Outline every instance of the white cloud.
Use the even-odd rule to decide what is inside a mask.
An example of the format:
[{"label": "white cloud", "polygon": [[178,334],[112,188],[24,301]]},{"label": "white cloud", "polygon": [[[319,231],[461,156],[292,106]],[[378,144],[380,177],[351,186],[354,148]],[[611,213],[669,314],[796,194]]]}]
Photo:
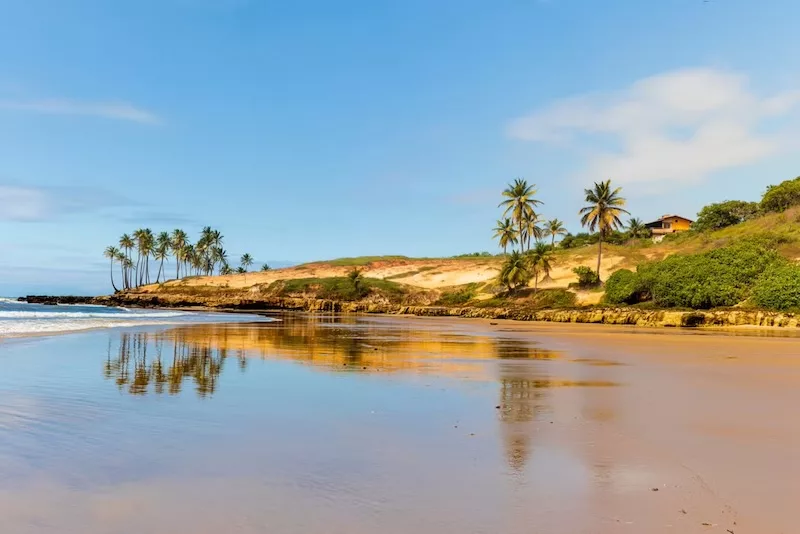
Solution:
[{"label": "white cloud", "polygon": [[162,121],[157,115],[149,111],[124,102],[85,102],[63,99],[16,100],[0,99],[0,109],[45,114],[93,116],[108,119],[128,121],[146,124],[157,124]]},{"label": "white cloud", "polygon": [[29,187],[0,184],[0,221],[29,222],[35,222],[55,219],[65,214],[93,211],[97,211],[112,207],[135,207],[137,204],[124,197],[108,191],[85,187]]},{"label": "white cloud", "polygon": [[[800,91],[792,91],[761,98],[749,90],[747,77],[734,73],[711,69],[684,69],[640,80],[625,90],[614,94],[582,96],[558,101],[530,115],[513,120],[507,130],[513,138],[537,142],[564,143],[587,154],[586,175],[592,179],[611,178],[622,183],[655,183],[665,181],[697,181],[716,171],[750,164],[792,148],[799,139],[783,131],[764,132],[765,122],[793,111],[800,103]],[[619,146],[617,150],[607,149],[609,139]]]}]

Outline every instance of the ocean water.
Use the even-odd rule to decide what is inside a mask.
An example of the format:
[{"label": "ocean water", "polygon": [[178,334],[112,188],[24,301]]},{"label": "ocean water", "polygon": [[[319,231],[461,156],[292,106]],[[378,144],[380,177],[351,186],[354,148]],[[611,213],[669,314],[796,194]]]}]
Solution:
[{"label": "ocean water", "polygon": [[13,336],[76,331],[98,328],[113,328],[158,325],[172,325],[204,323],[270,321],[274,319],[246,314],[229,314],[190,312],[174,310],[156,310],[134,309],[88,305],[46,305],[22,303],[10,298],[0,298],[0,336]]}]

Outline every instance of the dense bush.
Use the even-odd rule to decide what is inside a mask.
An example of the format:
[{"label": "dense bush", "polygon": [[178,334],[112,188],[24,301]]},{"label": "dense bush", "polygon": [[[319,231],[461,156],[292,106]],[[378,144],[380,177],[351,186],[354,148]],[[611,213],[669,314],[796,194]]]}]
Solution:
[{"label": "dense bush", "polygon": [[623,304],[634,304],[649,299],[649,292],[644,286],[642,277],[636,273],[626,269],[622,269],[617,271],[610,276],[605,285],[605,294],[603,300],[605,303],[618,305]]},{"label": "dense bush", "polygon": [[675,255],[658,262],[640,265],[633,277],[629,274],[620,274],[611,286],[611,294],[607,296],[608,302],[615,303],[627,302],[637,292],[641,298],[649,294],[655,305],[663,307],[679,307],[699,309],[733,306],[749,298],[756,280],[768,269],[785,261],[775,252],[775,242],[769,239],[751,238],[730,246],[695,255]]},{"label": "dense bush", "polygon": [[800,204],[800,177],[791,180],[787,180],[777,185],[769,186],[762,198],[760,205],[761,210],[765,212],[779,212],[784,211],[790,207]]},{"label": "dense bush", "polygon": [[784,311],[789,310],[800,310],[800,266],[786,262],[782,262],[767,269],[758,279],[753,290],[753,303],[760,307]]},{"label": "dense bush", "polygon": [[[568,234],[560,241],[559,245],[561,248],[570,249],[579,248],[585,246],[597,244],[599,237],[598,233],[588,234],[590,233],[579,233],[577,234]],[[626,243],[630,239],[630,235],[626,232],[614,231],[604,237],[604,242],[619,245]]]},{"label": "dense bush", "polygon": [[723,228],[737,224],[753,218],[759,213],[759,204],[755,202],[738,201],[737,200],[711,204],[703,207],[697,216],[697,220],[693,224],[693,229],[700,231],[709,231]]},{"label": "dense bush", "polygon": [[577,274],[578,280],[577,287],[584,288],[588,288],[598,286],[600,281],[597,272],[586,266],[580,266],[573,269],[573,273]]}]

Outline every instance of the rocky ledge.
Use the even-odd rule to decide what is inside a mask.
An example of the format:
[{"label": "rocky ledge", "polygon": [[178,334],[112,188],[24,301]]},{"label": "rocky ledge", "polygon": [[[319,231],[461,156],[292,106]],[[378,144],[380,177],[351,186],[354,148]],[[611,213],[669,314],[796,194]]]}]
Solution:
[{"label": "rocky ledge", "polygon": [[793,314],[753,310],[689,311],[647,310],[633,308],[593,308],[532,310],[523,308],[414,306],[375,302],[346,302],[309,298],[271,297],[256,295],[252,297],[232,296],[212,296],[181,294],[132,293],[120,293],[111,296],[92,299],[91,303],[122,306],[155,307],[200,307],[225,310],[291,310],[313,312],[363,313],[395,314],[436,317],[456,317],[529,321],[626,325],[652,327],[673,327],[680,328],[745,326],[799,328],[800,318]]},{"label": "rocky ledge", "polygon": [[20,297],[16,300],[20,302],[25,302],[33,304],[53,305],[64,304],[93,304],[98,297],[78,296],[59,296],[37,295],[29,295],[25,297]]}]

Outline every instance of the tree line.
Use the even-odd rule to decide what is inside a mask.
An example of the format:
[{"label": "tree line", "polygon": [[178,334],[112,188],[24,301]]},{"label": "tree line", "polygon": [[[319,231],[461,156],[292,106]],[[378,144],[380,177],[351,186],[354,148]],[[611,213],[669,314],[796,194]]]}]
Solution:
[{"label": "tree line", "polygon": [[[151,283],[151,263],[154,269],[157,264],[155,283],[168,280],[167,270],[171,259],[175,262],[175,279],[191,276],[221,274],[246,273],[255,261],[248,252],[242,255],[236,268],[231,267],[227,251],[223,247],[224,238],[220,231],[205,226],[201,231],[199,239],[193,243],[183,229],[176,229],[171,232],[163,231],[156,235],[150,228],[138,229],[131,234],[123,234],[120,238],[117,246],[108,246],[103,253],[110,262],[110,271],[111,283],[114,291],[119,291],[114,276],[115,264],[118,264],[121,272],[121,290],[136,288]],[[263,264],[260,270],[265,271],[271,269],[267,264]]]},{"label": "tree line", "polygon": [[[494,229],[494,236],[507,257],[501,269],[499,279],[510,291],[525,286],[533,279],[534,289],[538,289],[540,274],[545,281],[549,276],[553,260],[552,252],[555,248],[556,238],[568,234],[563,222],[557,219],[545,220],[536,210],[545,203],[538,199],[536,186],[523,179],[519,178],[506,187],[502,194],[503,199],[498,207],[505,209]],[[621,195],[621,187],[612,187],[610,180],[595,183],[593,187],[584,190],[586,205],[579,211],[581,225],[597,235],[598,252],[597,265],[598,282],[604,242],[611,233],[625,227],[621,219],[622,214],[630,214],[624,208],[626,201]],[[631,218],[627,225],[628,233],[633,237],[644,236],[648,230],[639,218]],[[549,238],[550,245],[544,241]],[[509,246],[513,251],[508,254]]]}]

